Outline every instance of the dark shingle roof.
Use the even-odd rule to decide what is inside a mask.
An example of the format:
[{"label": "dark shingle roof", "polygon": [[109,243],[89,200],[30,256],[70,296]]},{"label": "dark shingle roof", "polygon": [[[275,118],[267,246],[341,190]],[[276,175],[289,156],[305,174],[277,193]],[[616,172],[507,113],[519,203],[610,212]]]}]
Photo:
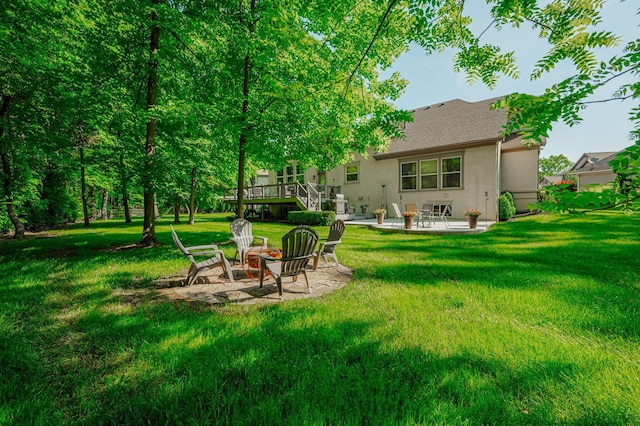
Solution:
[{"label": "dark shingle roof", "polygon": [[[405,140],[394,140],[390,145],[387,152],[375,154],[376,158],[387,157],[439,150],[462,148],[466,145],[482,143],[494,143],[500,139],[500,133],[507,120],[505,111],[490,109],[491,105],[501,98],[499,97],[476,102],[469,102],[457,99],[420,108],[413,110],[414,121],[405,125],[403,131],[405,135]],[[506,139],[503,149],[522,148],[522,138],[514,135]]]},{"label": "dark shingle roof", "polygon": [[571,170],[578,172],[608,170],[612,169],[609,163],[618,153],[617,151],[615,152],[606,152],[584,153],[578,161],[572,166]]}]

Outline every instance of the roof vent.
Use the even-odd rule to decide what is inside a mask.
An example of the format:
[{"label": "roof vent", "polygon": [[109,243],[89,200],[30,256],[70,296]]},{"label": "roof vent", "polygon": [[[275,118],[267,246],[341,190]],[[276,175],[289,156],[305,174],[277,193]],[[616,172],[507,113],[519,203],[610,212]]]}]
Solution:
[{"label": "roof vent", "polygon": [[424,110],[428,110],[432,107],[430,106],[428,106],[424,108]]},{"label": "roof vent", "polygon": [[439,103],[438,107],[444,106],[446,104],[444,102],[440,104]]}]

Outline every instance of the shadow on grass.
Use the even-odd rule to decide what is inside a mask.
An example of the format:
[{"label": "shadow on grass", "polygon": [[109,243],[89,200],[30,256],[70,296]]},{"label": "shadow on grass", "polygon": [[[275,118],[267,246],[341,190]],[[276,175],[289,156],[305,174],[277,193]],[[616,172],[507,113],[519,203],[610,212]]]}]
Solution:
[{"label": "shadow on grass", "polygon": [[[387,349],[369,330],[379,325],[375,322],[340,320],[326,324],[307,324],[306,318],[315,314],[312,309],[290,311],[274,307],[265,308],[259,317],[260,325],[248,329],[239,321],[216,316],[203,318],[201,313],[161,304],[145,307],[131,316],[95,313],[84,315],[66,332],[70,335],[82,330],[82,343],[69,354],[62,334],[46,358],[47,370],[59,372],[54,387],[45,393],[65,408],[61,414],[58,403],[42,414],[77,422],[128,424],[149,423],[210,424],[363,424],[452,423],[466,418],[477,424],[547,424],[555,421],[552,408],[539,401],[559,387],[571,394],[576,366],[551,360],[537,361],[510,366],[493,357],[459,347],[451,357],[433,354],[418,348]],[[15,400],[17,412],[26,416],[31,402],[23,396]],[[599,417],[597,413],[585,413],[582,421]]]},{"label": "shadow on grass", "polygon": [[[330,299],[260,307],[230,307],[220,313],[192,305],[160,302],[151,294],[129,306],[111,292],[111,288],[129,288],[184,260],[174,247],[167,227],[158,234],[166,245],[148,250],[109,251],[131,237],[127,232],[109,232],[107,236],[69,235],[38,241],[36,248],[18,242],[3,246],[0,286],[0,423],[27,424],[55,423],[272,424],[634,424],[638,419],[632,405],[617,397],[602,405],[590,392],[599,393],[598,385],[586,380],[589,359],[580,365],[559,354],[547,353],[530,358],[502,356],[479,344],[454,338],[432,341],[447,333],[450,324],[426,322],[417,339],[407,343],[400,323],[413,321],[403,317],[392,323],[393,312],[373,304],[374,294],[351,293],[352,305],[341,306]],[[638,340],[637,266],[634,255],[638,249],[637,222],[619,221],[595,233],[590,223],[578,223],[564,231],[546,229],[543,223],[515,222],[476,236],[413,237],[366,234],[366,230],[347,231],[339,254],[348,261],[357,262],[358,285],[371,282],[386,289],[400,282],[410,290],[418,289],[416,298],[436,296],[435,288],[452,294],[442,303],[464,315],[468,298],[486,290],[486,303],[501,292],[518,293],[524,304],[531,295],[584,313],[561,330],[569,334],[576,328]],[[226,227],[216,226],[209,233],[179,229],[181,238],[194,245],[210,242],[211,235],[225,235]],[[272,239],[286,229],[286,225],[268,228]],[[512,351],[526,347],[527,342],[510,342]],[[351,313],[369,303],[366,314]],[[615,240],[620,243],[599,245],[593,241]],[[562,317],[541,319],[559,323]],[[467,286],[469,293],[453,293]]]}]

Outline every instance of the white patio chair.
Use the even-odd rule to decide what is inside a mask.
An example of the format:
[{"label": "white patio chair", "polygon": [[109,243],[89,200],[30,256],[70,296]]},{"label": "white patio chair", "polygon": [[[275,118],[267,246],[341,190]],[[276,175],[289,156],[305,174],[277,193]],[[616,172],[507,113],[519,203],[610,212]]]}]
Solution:
[{"label": "white patio chair", "polygon": [[253,245],[254,239],[258,239],[262,241],[261,245],[266,245],[268,240],[266,237],[258,236],[253,236],[252,231],[252,224],[248,220],[239,218],[234,220],[230,225],[232,236],[231,240],[236,244],[236,251],[234,255],[234,261],[239,254],[241,265],[244,265],[244,255]]},{"label": "white patio chair", "polygon": [[447,216],[451,216],[452,212],[452,204],[450,203],[446,203],[443,208],[442,205],[438,211],[438,215],[441,220],[444,224],[446,228],[450,228],[450,225],[448,221]]},{"label": "white patio chair", "polygon": [[[209,245],[185,247],[181,242],[176,233],[172,225],[170,226],[174,242],[185,256],[190,260],[191,264],[187,277],[187,285],[193,284],[196,280],[198,275],[203,271],[217,266],[221,266],[231,282],[234,282],[233,272],[229,263],[225,257],[223,252],[215,245]],[[195,261],[195,256],[206,256],[210,258],[200,262]]]},{"label": "white patio chair", "polygon": [[396,216],[396,222],[402,227],[404,223],[404,219],[397,203],[392,203],[392,206],[394,210],[394,212]]}]

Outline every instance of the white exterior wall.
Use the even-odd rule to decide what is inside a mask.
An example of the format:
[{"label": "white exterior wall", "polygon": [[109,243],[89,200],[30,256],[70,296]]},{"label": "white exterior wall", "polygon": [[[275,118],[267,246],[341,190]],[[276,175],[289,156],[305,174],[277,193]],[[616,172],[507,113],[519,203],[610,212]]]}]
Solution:
[{"label": "white exterior wall", "polygon": [[[452,218],[463,218],[465,209],[479,209],[482,213],[482,218],[498,221],[498,199],[500,192],[507,190],[513,194],[517,212],[529,212],[528,204],[537,202],[538,159],[539,149],[502,151],[498,156],[498,143],[458,150],[438,153],[377,160],[371,155],[365,157],[356,153],[352,162],[359,165],[359,178],[357,182],[346,183],[346,165],[340,165],[326,172],[326,186],[340,186],[349,206],[354,206],[354,213],[361,213],[361,205],[367,205],[367,213],[371,214],[380,205],[383,185],[385,185],[387,215],[392,218],[396,217],[391,204],[396,202],[403,212],[407,203],[414,203],[420,207],[426,202],[447,200],[453,203]],[[400,191],[400,163],[406,161],[453,156],[462,155],[462,189],[453,188],[429,190]],[[318,182],[318,173],[316,168],[310,168],[305,173],[305,182]],[[269,171],[269,184],[276,184],[276,172]]]},{"label": "white exterior wall", "polygon": [[506,151],[502,152],[500,181],[501,183],[501,191],[510,191],[513,195],[517,212],[530,212],[528,205],[537,203],[537,186],[539,163],[538,165],[539,151],[538,147],[533,149]]},{"label": "white exterior wall", "polygon": [[[499,194],[497,171],[497,145],[487,145],[480,147],[435,154],[377,160],[370,156],[366,158],[356,153],[353,163],[360,165],[359,181],[354,183],[345,183],[345,166],[339,166],[327,173],[327,185],[340,185],[345,196],[356,213],[360,213],[362,204],[368,205],[367,212],[370,213],[381,204],[382,185],[386,185],[386,206],[389,217],[395,217],[391,204],[396,202],[403,212],[405,203],[415,203],[420,208],[425,202],[447,200],[453,203],[452,217],[462,218],[466,209],[470,208],[479,209],[488,220],[497,220],[497,198]],[[445,156],[462,155],[462,189],[451,188],[445,189],[400,191],[400,163],[408,160],[447,157]],[[314,168],[309,177],[315,174]]]}]

